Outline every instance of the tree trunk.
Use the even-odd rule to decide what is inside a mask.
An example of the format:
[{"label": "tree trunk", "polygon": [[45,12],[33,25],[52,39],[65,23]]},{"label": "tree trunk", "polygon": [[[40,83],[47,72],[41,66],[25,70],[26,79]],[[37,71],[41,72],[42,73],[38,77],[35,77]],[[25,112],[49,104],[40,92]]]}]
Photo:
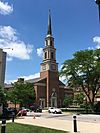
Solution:
[{"label": "tree trunk", "polygon": [[92,102],[90,102],[90,108],[92,113],[94,113],[94,101]]},{"label": "tree trunk", "polygon": [[16,100],[15,102],[15,110],[16,108]]}]

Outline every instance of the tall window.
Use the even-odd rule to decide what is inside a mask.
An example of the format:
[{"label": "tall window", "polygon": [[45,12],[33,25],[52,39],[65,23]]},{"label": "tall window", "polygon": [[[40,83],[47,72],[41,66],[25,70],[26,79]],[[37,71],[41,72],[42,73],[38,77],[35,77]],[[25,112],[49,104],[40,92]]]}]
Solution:
[{"label": "tall window", "polygon": [[46,47],[48,45],[48,41],[46,39]]},{"label": "tall window", "polygon": [[51,53],[51,59],[55,58],[54,57],[54,53],[52,51]]},{"label": "tall window", "polygon": [[50,46],[52,46],[52,40],[50,40]]},{"label": "tall window", "polygon": [[45,52],[45,60],[47,57],[47,52]]}]

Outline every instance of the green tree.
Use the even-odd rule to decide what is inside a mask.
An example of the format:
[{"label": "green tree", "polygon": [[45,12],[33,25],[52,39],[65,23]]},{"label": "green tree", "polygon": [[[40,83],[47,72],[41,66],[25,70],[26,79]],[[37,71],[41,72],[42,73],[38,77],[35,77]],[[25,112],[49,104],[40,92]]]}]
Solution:
[{"label": "green tree", "polygon": [[71,96],[65,96],[64,100],[63,101],[63,106],[68,107],[70,106],[68,105],[72,105],[73,101],[73,97]]},{"label": "green tree", "polygon": [[5,101],[5,95],[1,86],[0,87],[0,104],[5,103],[6,99]]},{"label": "green tree", "polygon": [[68,81],[68,85],[75,88],[81,88],[84,92],[86,95],[91,106],[92,111],[93,110],[94,104],[94,99],[97,93],[100,88],[100,49],[95,49],[97,50],[86,50],[77,52],[73,55],[73,59],[68,60],[67,59],[64,63],[60,73],[61,76],[66,76],[66,77]]},{"label": "green tree", "polygon": [[23,83],[17,82],[13,84],[13,88],[7,92],[7,99],[11,101],[16,104],[17,103],[18,103],[22,106],[26,106],[24,107],[29,106],[29,104],[33,104],[35,99],[35,93],[34,89],[33,84],[29,83]]},{"label": "green tree", "polygon": [[83,92],[80,93],[75,95],[74,98],[75,102],[79,105],[83,104],[84,100],[84,96],[85,97]]}]

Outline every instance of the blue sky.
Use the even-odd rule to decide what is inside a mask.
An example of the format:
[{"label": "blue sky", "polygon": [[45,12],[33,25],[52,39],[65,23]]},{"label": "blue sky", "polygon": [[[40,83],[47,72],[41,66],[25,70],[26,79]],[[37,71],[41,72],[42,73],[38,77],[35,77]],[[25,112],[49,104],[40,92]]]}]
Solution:
[{"label": "blue sky", "polygon": [[[80,50],[100,48],[100,26],[98,18],[98,10],[97,5],[96,5],[94,0],[0,0],[0,48],[4,48],[2,49],[7,52],[7,60],[6,67],[5,82],[10,82],[17,79],[19,77],[25,77],[25,79],[33,78],[39,76],[40,68],[40,64],[42,61],[42,49],[44,46],[44,40],[46,36],[47,29],[48,15],[48,10],[51,9],[52,25],[53,36],[55,39],[55,46],[57,50],[56,52],[57,56],[57,61],[59,64],[59,70],[64,60],[72,58],[73,53]],[[9,49],[5,49],[8,48],[13,48],[13,50]]]}]

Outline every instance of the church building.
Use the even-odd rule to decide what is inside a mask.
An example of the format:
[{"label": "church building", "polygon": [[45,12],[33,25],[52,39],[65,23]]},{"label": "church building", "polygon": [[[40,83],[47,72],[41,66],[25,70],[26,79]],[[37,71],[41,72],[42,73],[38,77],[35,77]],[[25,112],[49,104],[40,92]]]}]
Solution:
[{"label": "church building", "polygon": [[66,88],[66,86],[59,80],[58,67],[58,63],[56,61],[56,49],[54,45],[54,39],[52,34],[51,19],[51,15],[49,10],[48,21],[48,27],[47,34],[45,39],[45,43],[43,51],[43,61],[40,66],[40,78],[35,79],[27,81],[28,82],[34,83],[35,92],[36,94],[36,104],[43,107],[61,107],[63,103],[64,97],[66,95],[72,95],[73,93],[71,89]]},{"label": "church building", "polygon": [[[42,107],[42,108],[47,107],[62,107],[64,98],[66,96],[72,96],[73,94],[73,90],[67,87],[59,80],[58,67],[58,63],[56,61],[56,49],[54,45],[54,39],[52,34],[51,19],[51,15],[49,10],[48,21],[48,25],[47,34],[45,39],[45,43],[43,51],[43,60],[41,64],[40,65],[40,78],[38,78],[22,81],[25,82],[33,83],[35,91],[36,97],[36,99],[35,104]],[[7,84],[5,87],[7,90],[9,87]],[[18,82],[21,82],[19,81],[23,79],[18,79]],[[10,87],[11,88],[11,84]]]}]

